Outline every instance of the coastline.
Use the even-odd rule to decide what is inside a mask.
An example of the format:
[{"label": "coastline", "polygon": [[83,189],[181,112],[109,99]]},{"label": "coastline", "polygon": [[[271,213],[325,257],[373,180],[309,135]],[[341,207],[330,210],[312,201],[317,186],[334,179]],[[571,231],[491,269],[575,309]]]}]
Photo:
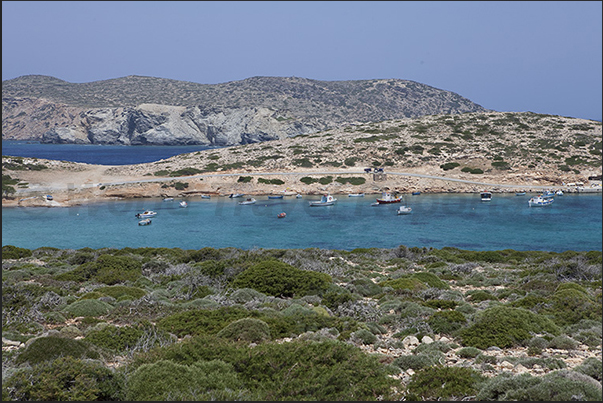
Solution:
[{"label": "coastline", "polygon": [[[485,190],[495,193],[529,192],[534,194],[548,188],[570,193],[579,192],[572,177],[558,177],[541,173],[519,173],[515,172],[475,175],[465,173],[444,175],[429,166],[409,169],[403,172],[386,170],[383,174],[366,173],[357,169],[321,170],[316,169],[267,171],[255,170],[216,172],[174,177],[151,177],[144,164],[121,166],[96,165],[50,160],[43,160],[49,169],[34,171],[18,171],[18,178],[27,184],[26,188],[15,187],[16,192],[11,197],[2,199],[2,207],[68,207],[108,200],[124,199],[172,197],[181,198],[204,195],[217,196],[227,196],[234,193],[256,196],[282,194],[286,191],[307,195],[321,195],[327,193],[338,195],[361,193],[368,195],[378,195],[385,190],[404,194],[413,192],[432,193],[478,193]],[[302,177],[322,178],[331,177],[331,183],[322,184],[318,182],[308,184],[300,181]],[[601,191],[601,181],[590,181],[582,188],[587,191]],[[356,185],[336,181],[337,178],[364,178],[364,183]],[[45,195],[52,195],[53,200],[47,200]],[[277,179],[277,184],[268,183]]]}]

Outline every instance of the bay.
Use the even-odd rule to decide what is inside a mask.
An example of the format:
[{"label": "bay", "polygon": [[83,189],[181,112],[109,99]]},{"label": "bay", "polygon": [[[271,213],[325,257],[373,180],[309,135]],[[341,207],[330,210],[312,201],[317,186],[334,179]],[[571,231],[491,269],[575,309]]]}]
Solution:
[{"label": "bay", "polygon": [[33,158],[37,158],[103,165],[126,165],[153,162],[168,158],[177,155],[220,147],[198,145],[176,146],[143,145],[137,146],[111,145],[54,144],[19,141],[10,141],[2,140],[2,155]]},{"label": "bay", "polygon": [[[540,250],[556,252],[602,250],[602,194],[568,194],[555,198],[553,205],[544,207],[528,207],[527,201],[531,195],[494,194],[491,202],[482,202],[477,194],[446,194],[405,195],[406,201],[414,210],[408,215],[396,215],[399,204],[372,206],[374,195],[360,198],[337,194],[338,202],[332,207],[309,207],[309,200],[318,200],[320,196],[288,197],[281,199],[269,199],[265,196],[256,196],[257,204],[242,206],[237,203],[243,199],[213,196],[209,199],[187,197],[189,208],[179,208],[178,199],[167,203],[161,199],[116,200],[63,208],[31,207],[6,207],[2,209],[2,244],[33,249],[44,246],[68,249],[93,248],[158,247],[190,249],[235,247],[249,250],[259,248],[303,249],[310,248],[349,250],[357,248],[393,248],[402,245],[409,247],[453,247],[475,251],[512,249],[521,251]],[[158,211],[150,226],[139,226],[135,214],[148,209]],[[281,211],[287,212],[285,218],[276,218]]]}]

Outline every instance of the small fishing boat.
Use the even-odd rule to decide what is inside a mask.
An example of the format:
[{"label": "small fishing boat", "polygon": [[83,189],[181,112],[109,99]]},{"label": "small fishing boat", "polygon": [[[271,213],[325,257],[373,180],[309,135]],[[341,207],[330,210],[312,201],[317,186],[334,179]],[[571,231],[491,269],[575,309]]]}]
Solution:
[{"label": "small fishing boat", "polygon": [[402,198],[401,196],[397,197],[396,197],[389,192],[382,192],[382,194],[381,198],[377,198],[376,201],[381,204],[397,203],[401,202]]},{"label": "small fishing boat", "polygon": [[337,200],[336,198],[335,198],[331,195],[323,195],[320,201],[310,201],[309,204],[311,206],[329,206],[334,205]]},{"label": "small fishing boat", "polygon": [[268,198],[271,199],[283,199],[284,196],[282,195],[269,195]]},{"label": "small fishing boat", "polygon": [[138,225],[142,226],[151,224],[151,222],[152,222],[150,218],[145,218],[147,219],[143,219],[138,222]]},{"label": "small fishing boat", "polygon": [[181,200],[179,204],[180,206],[180,207],[184,208],[188,207],[188,203],[186,201],[182,200],[182,202]]},{"label": "small fishing boat", "polygon": [[53,196],[51,195],[46,195],[46,200],[51,201],[53,200]]},{"label": "small fishing boat", "polygon": [[166,197],[162,200],[165,202],[169,202],[174,201],[174,198],[172,197]]},{"label": "small fishing boat", "polygon": [[278,214],[277,217],[278,218],[282,218],[286,217],[286,213],[284,212],[282,212]]},{"label": "small fishing boat", "polygon": [[244,196],[244,194],[242,193],[231,193],[229,196],[229,198],[240,198]]},{"label": "small fishing boat", "polygon": [[528,202],[529,207],[536,206],[545,206],[550,205],[554,202],[554,198],[552,197],[545,197],[542,195],[541,195],[530,198]]},{"label": "small fishing boat", "polygon": [[422,193],[419,191],[415,191],[410,194],[414,195],[419,195]]},{"label": "small fishing boat", "polygon": [[399,207],[397,211],[397,215],[406,215],[411,213],[412,212],[412,208],[408,206],[404,205],[403,205]]},{"label": "small fishing boat", "polygon": [[554,192],[549,190],[545,190],[542,194],[541,197],[547,198],[551,198],[555,196],[555,194]]},{"label": "small fishing boat", "polygon": [[296,198],[301,199],[303,196],[302,195],[298,193],[296,196]]},{"label": "small fishing boat", "polygon": [[238,203],[240,205],[247,205],[254,204],[256,203],[256,199],[252,197],[253,198],[248,198],[245,200]]},{"label": "small fishing boat", "polygon": [[484,191],[480,193],[480,195],[481,201],[486,202],[488,202],[492,200],[492,193],[488,191]]},{"label": "small fishing boat", "polygon": [[348,197],[364,197],[364,193],[356,193],[354,194],[348,194]]},{"label": "small fishing boat", "polygon": [[556,191],[555,194],[557,196],[563,196],[563,191],[560,189]]},{"label": "small fishing boat", "polygon": [[209,195],[201,195],[201,198],[204,199],[209,199],[212,197]]},{"label": "small fishing boat", "polygon": [[518,196],[525,196],[526,194],[526,192],[516,192],[515,195]]},{"label": "small fishing boat", "polygon": [[135,214],[135,217],[140,218],[148,218],[153,217],[158,214],[157,213],[157,212],[151,210],[147,210],[142,213],[139,213]]}]

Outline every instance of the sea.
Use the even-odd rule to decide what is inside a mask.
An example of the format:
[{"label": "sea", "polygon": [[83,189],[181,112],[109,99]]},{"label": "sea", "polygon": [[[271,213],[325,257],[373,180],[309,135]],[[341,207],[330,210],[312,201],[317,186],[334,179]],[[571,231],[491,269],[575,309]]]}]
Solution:
[{"label": "sea", "polygon": [[[336,194],[337,202],[332,206],[310,207],[309,201],[318,200],[321,196],[286,196],[282,199],[270,199],[266,196],[256,196],[256,205],[238,205],[244,199],[215,196],[207,200],[197,196],[187,197],[188,207],[181,208],[176,197],[174,201],[165,201],[161,198],[101,201],[73,207],[2,207],[2,244],[34,249],[45,246],[63,249],[160,247],[189,249],[234,247],[244,249],[304,249],[309,248],[351,250],[358,248],[394,248],[399,246],[437,248],[450,247],[478,251],[511,249],[520,251],[537,250],[557,252],[602,250],[602,193],[568,193],[556,197],[552,206],[528,207],[528,199],[536,193],[517,196],[513,193],[494,193],[491,202],[482,202],[479,194],[423,193],[419,195],[404,194],[403,203],[413,208],[409,215],[397,215],[398,203],[374,206],[376,195],[349,197],[345,194]],[[195,149],[151,146],[111,146],[20,144],[13,148],[6,148],[3,141],[3,155],[11,155],[53,159],[111,165],[135,164],[148,161],[151,153],[157,160]],[[157,214],[150,225],[141,226],[134,214],[153,209]],[[276,217],[281,212],[287,213],[285,218]]]}]

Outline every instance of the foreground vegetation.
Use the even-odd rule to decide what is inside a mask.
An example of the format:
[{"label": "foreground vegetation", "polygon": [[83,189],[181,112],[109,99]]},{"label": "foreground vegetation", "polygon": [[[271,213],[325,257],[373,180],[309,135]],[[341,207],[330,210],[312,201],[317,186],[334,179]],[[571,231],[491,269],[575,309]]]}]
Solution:
[{"label": "foreground vegetation", "polygon": [[449,248],[371,248],[348,251],[315,249],[271,249],[243,250],[235,248],[189,250],[161,248],[89,249],[67,250],[45,247],[32,250],[5,245],[2,249],[3,400],[346,400],[522,400],[532,401],[601,400],[602,252],[486,251],[480,252]]}]

